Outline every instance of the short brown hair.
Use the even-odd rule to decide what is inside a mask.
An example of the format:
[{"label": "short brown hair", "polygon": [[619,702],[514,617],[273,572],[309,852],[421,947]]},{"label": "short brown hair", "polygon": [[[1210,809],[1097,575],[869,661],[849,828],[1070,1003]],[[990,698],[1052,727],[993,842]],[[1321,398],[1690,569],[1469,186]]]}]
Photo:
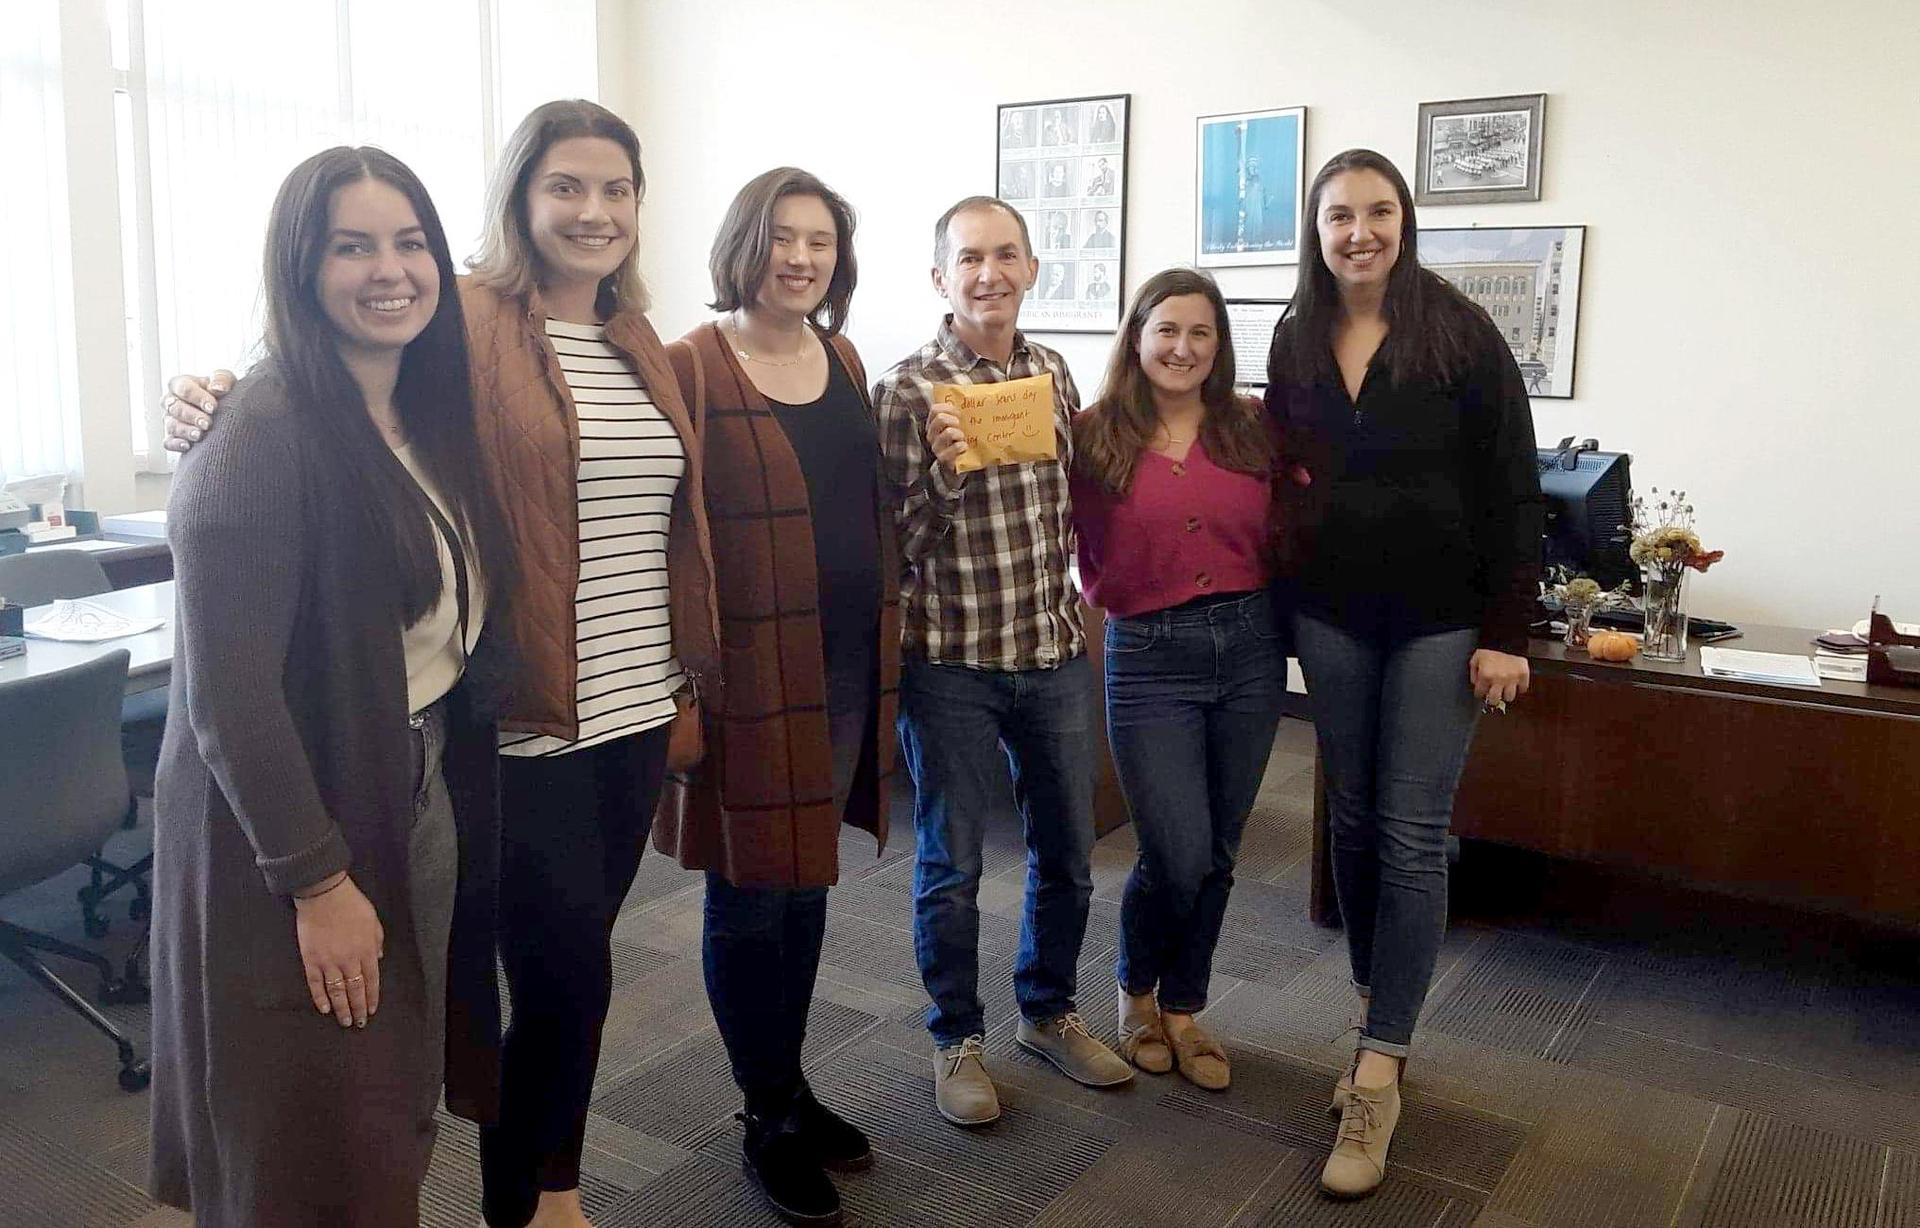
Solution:
[{"label": "short brown hair", "polygon": [[944,212],[935,224],[934,265],[943,269],[951,252],[949,229],[952,220],[961,213],[984,209],[997,209],[1007,214],[1017,223],[1025,252],[1029,259],[1034,257],[1027,220],[1019,211],[1005,201],[993,196],[975,195],[960,200]]},{"label": "short brown hair", "polygon": [[[508,140],[488,186],[485,201],[486,224],[479,252],[467,262],[476,281],[506,296],[525,299],[538,284],[538,258],[530,236],[526,191],[535,167],[550,148],[562,140],[586,137],[606,138],[622,148],[629,158],[637,203],[645,198],[645,181],[638,138],[633,129],[610,110],[588,100],[556,100],[538,106],[522,120]],[[650,302],[637,268],[638,242],[619,267],[601,282],[598,305],[608,316],[619,310],[645,311]]]},{"label": "short brown hair", "polygon": [[813,174],[794,167],[779,167],[755,177],[736,194],[715,237],[708,262],[716,299],[709,306],[719,312],[731,312],[754,302],[758,288],[766,278],[772,247],[773,214],[780,199],[792,196],[812,196],[822,201],[833,218],[837,237],[837,259],[825,296],[807,318],[830,337],[844,328],[858,276],[853,241],[857,218],[848,202]]}]

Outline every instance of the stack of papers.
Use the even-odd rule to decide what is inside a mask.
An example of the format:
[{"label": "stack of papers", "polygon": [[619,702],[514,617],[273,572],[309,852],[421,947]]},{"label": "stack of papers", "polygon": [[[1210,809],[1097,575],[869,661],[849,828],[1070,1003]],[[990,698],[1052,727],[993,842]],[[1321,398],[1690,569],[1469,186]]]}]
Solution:
[{"label": "stack of papers", "polygon": [[147,632],[160,627],[164,620],[130,618],[107,607],[85,600],[57,600],[45,607],[46,612],[24,623],[24,631],[28,636],[66,642],[99,642]]},{"label": "stack of papers", "polygon": [[1702,670],[1709,675],[1773,684],[1818,687],[1821,679],[1809,657],[1746,650],[1724,649],[1708,646],[1700,649]]},{"label": "stack of papers", "polygon": [[1833,653],[1819,650],[1813,660],[1816,671],[1821,678],[1849,681],[1865,682],[1868,662],[1864,655]]}]

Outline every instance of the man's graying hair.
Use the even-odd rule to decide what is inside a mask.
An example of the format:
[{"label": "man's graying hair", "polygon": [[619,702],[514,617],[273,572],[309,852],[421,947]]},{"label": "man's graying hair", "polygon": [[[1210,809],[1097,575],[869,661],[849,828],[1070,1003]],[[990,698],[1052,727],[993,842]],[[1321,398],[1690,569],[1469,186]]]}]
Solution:
[{"label": "man's graying hair", "polygon": [[1031,260],[1033,252],[1028,225],[1023,215],[1008,203],[996,197],[983,195],[965,197],[945,211],[936,223],[934,252],[935,266],[944,269],[951,253],[949,230],[952,219],[961,213],[979,209],[997,209],[1003,211],[1017,222],[1026,256]]}]

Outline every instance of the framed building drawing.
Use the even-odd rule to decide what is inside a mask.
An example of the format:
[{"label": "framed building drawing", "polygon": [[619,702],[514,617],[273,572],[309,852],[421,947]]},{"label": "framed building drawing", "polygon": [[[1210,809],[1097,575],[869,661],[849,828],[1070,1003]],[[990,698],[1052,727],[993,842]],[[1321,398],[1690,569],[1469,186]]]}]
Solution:
[{"label": "framed building drawing", "polygon": [[1440,274],[1487,311],[1512,352],[1531,396],[1566,399],[1573,396],[1584,226],[1502,228],[1420,229],[1417,241],[1420,263]]},{"label": "framed building drawing", "polygon": [[1299,261],[1306,107],[1290,108],[1199,117],[1197,133],[1196,265],[1205,267],[1294,264]]},{"label": "framed building drawing", "polygon": [[1121,315],[1125,262],[1125,205],[1130,94],[1120,94],[1000,105],[997,109],[996,194],[1025,218],[1040,266],[1038,280],[1024,302],[1019,324],[1028,332],[1113,332]]},{"label": "framed building drawing", "polygon": [[1420,104],[1415,196],[1417,206],[1534,201],[1541,199],[1541,160],[1543,151],[1545,94],[1535,94]]}]

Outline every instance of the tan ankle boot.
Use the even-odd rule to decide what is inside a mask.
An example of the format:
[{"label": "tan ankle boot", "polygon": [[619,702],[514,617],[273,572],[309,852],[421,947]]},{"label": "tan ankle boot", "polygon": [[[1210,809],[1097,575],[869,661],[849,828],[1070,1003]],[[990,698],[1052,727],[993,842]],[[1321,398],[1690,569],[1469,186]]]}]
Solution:
[{"label": "tan ankle boot", "polygon": [[1372,1193],[1383,1181],[1391,1140],[1400,1116],[1401,1103],[1398,1082],[1380,1088],[1352,1087],[1343,1112],[1336,1142],[1323,1168],[1321,1183],[1323,1190],[1336,1198],[1360,1198]]}]

